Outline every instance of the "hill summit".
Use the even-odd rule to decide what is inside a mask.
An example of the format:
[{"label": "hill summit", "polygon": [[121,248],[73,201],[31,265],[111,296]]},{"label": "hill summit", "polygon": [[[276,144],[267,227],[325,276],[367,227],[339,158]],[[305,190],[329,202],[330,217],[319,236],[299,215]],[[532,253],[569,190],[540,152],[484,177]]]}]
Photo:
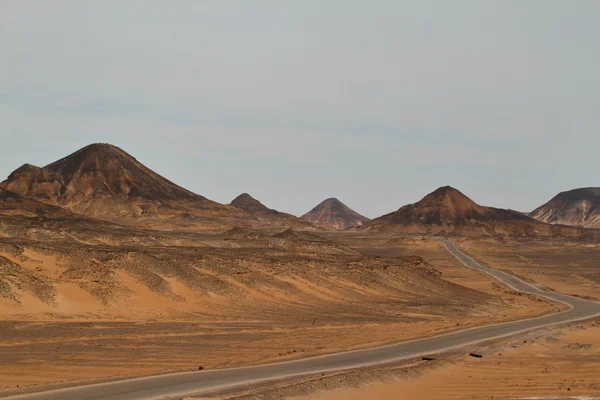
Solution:
[{"label": "hill summit", "polygon": [[336,229],[343,229],[360,226],[369,220],[348,207],[336,198],[330,198],[323,201],[310,211],[302,216],[301,218],[316,225]]},{"label": "hill summit", "polygon": [[552,224],[560,224],[591,228],[600,228],[600,187],[588,187],[562,192],[557,195],[548,202],[534,210],[530,215],[534,218],[540,221]]},{"label": "hill summit", "polygon": [[67,204],[76,199],[95,197],[140,198],[150,200],[206,200],[205,198],[180,187],[139,163],[135,158],[119,148],[108,144],[92,144],[42,168],[27,164],[14,171],[3,184],[7,189],[28,197],[40,197],[48,202],[63,203]]},{"label": "hill summit", "polygon": [[247,193],[243,193],[238,196],[230,203],[231,205],[249,212],[254,214],[269,215],[285,214],[275,210],[267,207],[259,201]]},{"label": "hill summit", "polygon": [[247,212],[261,221],[269,221],[269,225],[273,227],[292,227],[302,229],[315,229],[315,226],[308,222],[293,215],[269,208],[259,201],[247,193],[242,193],[229,204]]},{"label": "hill summit", "polygon": [[187,224],[193,222],[216,227],[228,226],[227,218],[240,218],[247,214],[238,209],[220,204],[180,187],[146,167],[135,158],[116,146],[97,143],[85,147],[42,168],[30,164],[26,164],[14,171],[0,186],[5,189],[31,199],[61,207],[76,213],[100,219],[115,220],[121,223],[127,223],[129,218],[135,218],[137,224],[140,218],[154,218],[157,222],[164,223],[175,220]]},{"label": "hill summit", "polygon": [[449,186],[444,186],[427,195],[419,202],[402,207],[397,211],[373,221],[375,223],[399,224],[408,226],[413,224],[426,225],[445,226],[457,224],[462,225],[466,224],[470,221],[483,221],[530,220],[527,216],[515,211],[480,206],[457,189]]}]

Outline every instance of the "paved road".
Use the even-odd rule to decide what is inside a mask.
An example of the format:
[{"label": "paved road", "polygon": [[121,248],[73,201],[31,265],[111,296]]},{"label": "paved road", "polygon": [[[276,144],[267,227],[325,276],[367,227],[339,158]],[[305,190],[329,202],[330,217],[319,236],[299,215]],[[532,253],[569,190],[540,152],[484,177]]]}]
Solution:
[{"label": "paved road", "polygon": [[140,400],[182,396],[192,393],[200,393],[247,383],[344,369],[390,362],[422,355],[439,353],[448,349],[471,345],[495,338],[506,336],[533,329],[592,317],[600,314],[600,303],[586,300],[558,293],[545,291],[523,281],[507,273],[482,266],[456,248],[452,242],[445,241],[446,249],[467,266],[489,274],[518,291],[539,295],[568,304],[572,308],[567,311],[541,317],[462,330],[438,336],[375,348],[339,353],[267,365],[229,369],[180,373],[83,386],[46,392],[7,397],[13,400]]}]

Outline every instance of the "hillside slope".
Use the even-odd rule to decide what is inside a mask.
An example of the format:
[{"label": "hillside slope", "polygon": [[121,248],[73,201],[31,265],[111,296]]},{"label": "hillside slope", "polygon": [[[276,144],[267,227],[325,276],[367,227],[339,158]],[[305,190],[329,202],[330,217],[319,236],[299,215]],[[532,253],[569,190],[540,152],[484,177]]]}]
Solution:
[{"label": "hillside slope", "polygon": [[600,188],[596,187],[588,187],[562,192],[543,205],[531,212],[530,216],[545,223],[569,225],[588,228],[600,228]]},{"label": "hillside slope", "polygon": [[40,202],[32,199],[26,198],[16,193],[0,188],[0,215],[15,217],[13,216],[28,217],[63,217],[71,214],[61,208]]}]

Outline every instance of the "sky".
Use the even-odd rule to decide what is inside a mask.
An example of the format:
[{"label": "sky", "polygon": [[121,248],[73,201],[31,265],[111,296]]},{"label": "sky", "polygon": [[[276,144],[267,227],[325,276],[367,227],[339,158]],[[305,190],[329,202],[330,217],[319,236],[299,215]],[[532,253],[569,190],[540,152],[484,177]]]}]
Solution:
[{"label": "sky", "polygon": [[600,1],[507,0],[437,1],[271,0],[188,0],[158,1],[148,0],[60,1],[6,0],[0,1],[0,179],[24,163],[44,166],[90,143],[103,142],[117,145],[157,172],[180,185],[223,204],[246,191],[270,207],[300,215],[327,197],[335,197],[367,217],[376,217],[416,201],[439,186],[452,185],[483,205],[530,211],[559,192],[583,186],[600,186],[598,175],[600,141]]}]

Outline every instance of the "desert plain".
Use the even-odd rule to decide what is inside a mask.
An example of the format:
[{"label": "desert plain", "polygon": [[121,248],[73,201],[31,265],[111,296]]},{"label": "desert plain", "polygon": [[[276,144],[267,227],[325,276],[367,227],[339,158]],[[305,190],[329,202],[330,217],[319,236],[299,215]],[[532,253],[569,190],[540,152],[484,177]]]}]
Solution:
[{"label": "desert plain", "polygon": [[[562,312],[569,307],[542,296],[521,293],[484,273],[467,267],[447,250],[442,240],[449,240],[481,264],[507,272],[538,287],[591,300],[600,300],[599,230],[546,224],[519,212],[480,206],[453,187],[442,187],[413,204],[371,221],[334,199],[327,199],[301,218],[268,208],[246,193],[225,206],[188,191],[159,176],[118,147],[96,143],[43,168],[25,164],[0,185],[0,397],[121,379],[177,372],[213,370],[281,362],[431,337],[474,327]],[[540,329],[432,355],[431,360],[415,359],[226,388],[202,398],[431,399],[518,399],[600,395],[600,345],[598,341],[599,319]]]},{"label": "desert plain", "polygon": [[[4,269],[20,266],[14,275],[27,282],[2,301],[0,381],[6,394],[25,388],[71,381],[87,382],[126,376],[192,370],[201,366],[212,369],[275,362],[391,343],[484,324],[536,316],[562,310],[565,306],[540,298],[516,293],[485,274],[468,269],[451,256],[439,241],[422,236],[363,235],[354,233],[294,234],[284,240],[250,230],[237,230],[223,234],[197,236],[199,246],[118,246],[17,243],[4,239],[0,250]],[[557,375],[574,374],[584,379],[572,387],[598,392],[598,377],[594,372],[600,360],[596,336],[599,330],[591,323],[574,338],[559,336],[562,341],[511,347],[511,341],[495,346],[511,348],[506,357],[487,354],[483,362],[461,354],[421,366],[394,366],[395,373],[356,378],[358,388],[345,392],[307,392],[308,398],[368,398],[382,398],[389,391],[403,393],[399,398],[485,398],[483,392],[491,388],[504,396],[526,392],[521,385],[507,387],[504,383],[530,374],[546,395],[560,393]],[[495,240],[487,239],[457,239],[462,248],[483,262],[559,291],[598,299],[598,275],[593,266],[600,257],[600,246],[570,242]],[[550,364],[557,363],[551,374],[536,375],[547,352]],[[290,397],[307,390],[294,381],[288,387]],[[452,376],[478,376],[478,389],[472,386],[473,381],[456,381]],[[584,344],[583,349],[560,350],[574,343]],[[448,386],[432,386],[430,381],[443,382]],[[459,397],[467,386],[469,397]],[[327,383],[311,387],[326,389]],[[432,391],[448,397],[432,396]],[[258,392],[270,390],[262,386]]]}]

